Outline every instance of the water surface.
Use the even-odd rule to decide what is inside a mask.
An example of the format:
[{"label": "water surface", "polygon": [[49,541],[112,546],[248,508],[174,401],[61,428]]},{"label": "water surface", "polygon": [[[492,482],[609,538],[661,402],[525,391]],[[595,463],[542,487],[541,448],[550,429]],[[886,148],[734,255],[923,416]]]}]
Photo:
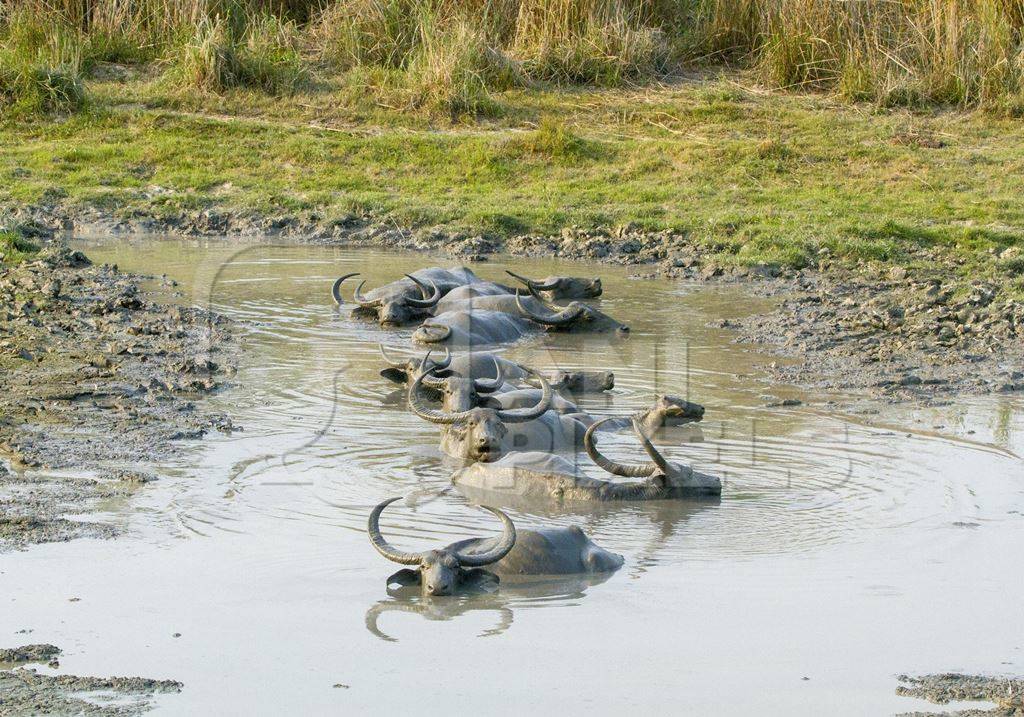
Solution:
[{"label": "water surface", "polygon": [[[245,429],[191,445],[174,464],[160,466],[161,480],[102,516],[126,526],[127,538],[40,546],[2,557],[0,636],[63,646],[62,671],[84,674],[137,674],[182,680],[184,692],[159,698],[158,709],[169,714],[415,709],[430,714],[455,709],[613,714],[658,710],[684,714],[886,714],[922,706],[894,695],[895,674],[959,670],[999,674],[1024,672],[1020,613],[1024,508],[1024,414],[1021,403],[1000,395],[927,410],[879,405],[879,413],[848,415],[831,408],[832,397],[767,384],[757,365],[774,360],[708,322],[754,312],[766,304],[735,289],[629,279],[625,268],[500,258],[473,267],[481,277],[500,280],[506,267],[532,274],[602,275],[606,291],[600,307],[633,328],[628,340],[564,337],[517,344],[506,355],[540,367],[612,369],[618,378],[614,392],[583,401],[596,414],[625,414],[648,405],[658,391],[681,395],[708,407],[701,428],[667,431],[657,439],[666,456],[724,476],[722,501],[611,505],[570,513],[520,507],[509,511],[519,527],[578,524],[599,544],[626,557],[626,567],[610,578],[503,587],[496,595],[428,600],[388,597],[384,579],[398,567],[380,558],[364,536],[369,508],[387,496],[410,496],[384,516],[385,535],[402,548],[421,549],[496,530],[496,522],[452,489],[435,428],[408,412],[380,371],[379,342],[405,347],[411,332],[383,330],[335,309],[328,290],[336,275],[360,270],[371,287],[444,259],[332,248],[141,240],[86,246],[93,259],[176,278],[179,286],[155,282],[172,300],[209,305],[243,322],[246,351],[232,390],[211,399]],[[626,433],[609,438],[604,450],[622,459],[641,456]],[[795,409],[765,406],[785,396],[805,401]]]}]

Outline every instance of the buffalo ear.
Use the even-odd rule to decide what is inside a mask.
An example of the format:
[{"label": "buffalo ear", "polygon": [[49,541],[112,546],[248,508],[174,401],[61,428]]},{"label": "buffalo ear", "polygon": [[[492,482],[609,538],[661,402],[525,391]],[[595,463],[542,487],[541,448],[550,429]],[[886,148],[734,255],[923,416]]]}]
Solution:
[{"label": "buffalo ear", "polygon": [[463,586],[467,588],[487,592],[493,592],[497,589],[500,579],[497,575],[488,570],[481,568],[471,568],[473,569],[464,570],[461,579]]},{"label": "buffalo ear", "polygon": [[396,572],[390,576],[387,581],[387,586],[397,585],[401,587],[416,586],[420,585],[421,581],[421,576],[420,571],[405,568]]},{"label": "buffalo ear", "polygon": [[409,378],[406,370],[393,367],[388,367],[380,371],[381,376],[395,383],[401,384],[405,384]]}]

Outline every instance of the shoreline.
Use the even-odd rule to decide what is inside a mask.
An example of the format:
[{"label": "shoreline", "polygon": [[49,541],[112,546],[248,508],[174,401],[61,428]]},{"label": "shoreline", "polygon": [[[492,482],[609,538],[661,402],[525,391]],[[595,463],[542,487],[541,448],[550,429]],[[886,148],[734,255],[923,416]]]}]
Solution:
[{"label": "shoreline", "polygon": [[669,231],[647,232],[632,224],[604,232],[566,228],[558,235],[525,234],[507,238],[430,228],[410,229],[361,217],[329,220],[315,214],[262,216],[250,212],[199,210],[162,218],[140,212],[126,218],[94,209],[68,209],[57,205],[26,207],[20,213],[29,237],[161,235],[182,238],[285,239],[291,242],[443,254],[455,261],[485,261],[496,253],[527,257],[549,257],[635,267],[637,279],[657,278],[738,284],[757,294],[780,297],[776,310],[721,325],[737,331],[736,341],[758,343],[781,357],[800,358],[797,364],[763,366],[770,378],[799,386],[862,392],[868,397],[890,401],[943,402],[954,394],[1024,393],[1024,300],[1016,298],[1009,279],[965,280],[944,269],[941,257],[932,251],[930,267],[912,268],[880,262],[844,264],[822,255],[816,267],[797,269],[770,264],[724,265],[708,255],[704,248],[685,234]]},{"label": "shoreline", "polygon": [[236,348],[230,321],[204,309],[159,302],[139,285],[148,278],[118,270],[116,266],[96,265],[58,240],[16,266],[0,265],[0,453],[7,460],[0,463],[0,550],[17,549],[33,543],[63,541],[82,536],[113,537],[121,529],[107,522],[71,520],[64,515],[94,512],[104,500],[123,498],[156,478],[150,471],[152,461],[175,454],[183,443],[213,430],[228,432],[234,429],[230,417],[202,406],[202,398],[225,387],[232,373]]}]

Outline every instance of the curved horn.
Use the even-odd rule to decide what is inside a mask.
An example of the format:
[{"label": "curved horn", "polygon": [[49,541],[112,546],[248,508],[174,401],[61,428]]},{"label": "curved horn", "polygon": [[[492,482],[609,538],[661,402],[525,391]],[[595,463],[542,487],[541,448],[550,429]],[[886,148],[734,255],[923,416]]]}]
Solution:
[{"label": "curved horn", "polygon": [[382,535],[379,528],[379,518],[384,509],[392,503],[401,499],[401,497],[394,497],[379,503],[370,514],[368,521],[368,532],[371,542],[380,554],[389,560],[404,565],[420,565],[422,554],[405,552],[400,551],[391,546]]},{"label": "curved horn", "polygon": [[456,553],[458,558],[463,567],[480,567],[494,563],[500,560],[514,547],[516,540],[516,529],[509,516],[502,511],[488,506],[480,506],[498,517],[503,522],[503,533],[490,550],[482,553]]},{"label": "curved horn", "polygon": [[[440,361],[435,361],[433,369],[437,371],[441,370],[446,369],[450,366],[452,359],[451,352],[448,347],[443,347],[445,352],[445,357]],[[428,352],[429,357],[430,352]]]},{"label": "curved horn", "polygon": [[499,389],[504,383],[503,371],[496,357],[490,356],[495,367],[496,377],[493,379],[484,379],[480,378],[474,379],[474,387],[478,393],[491,393]]},{"label": "curved horn", "polygon": [[[469,413],[469,411],[452,413],[448,413],[423,406],[419,394],[419,388],[426,375],[434,371],[436,367],[420,373],[410,386],[407,393],[409,407],[419,417],[436,424],[449,425],[457,422]],[[429,357],[429,353],[424,360],[424,365]]]},{"label": "curved horn", "polygon": [[638,419],[635,415],[632,419],[632,426],[634,431],[640,440],[645,450],[652,460],[657,468],[663,473],[667,474],[669,470],[668,462],[652,443],[643,431]]},{"label": "curved horn", "polygon": [[546,283],[539,282],[520,275],[508,270],[505,272],[528,287],[533,291],[547,291],[554,290],[558,285],[557,279]]},{"label": "curved horn", "polygon": [[545,316],[532,312],[523,305],[521,295],[516,294],[516,304],[521,313],[536,322],[550,326],[563,326],[573,322],[581,315],[584,310],[584,305],[578,302],[573,302],[568,306],[547,316]]},{"label": "curved horn", "polygon": [[343,282],[349,278],[359,276],[359,272],[355,272],[344,275],[337,279],[332,286],[331,294],[337,304],[340,305],[344,302],[340,294],[340,287]]},{"label": "curved horn", "polygon": [[421,335],[419,340],[425,343],[441,343],[445,341],[451,336],[452,330],[450,326],[437,325],[424,323],[419,328],[426,336]]},{"label": "curved horn", "polygon": [[383,343],[379,343],[379,350],[386,363],[388,363],[391,367],[396,368],[400,368],[405,369],[407,365],[405,362],[396,361],[388,355]]},{"label": "curved horn", "polygon": [[373,299],[375,300],[368,299],[361,293],[362,289],[366,282],[363,280],[356,288],[353,295],[354,300],[361,306],[367,308],[371,308],[379,306],[383,301],[383,299]]},{"label": "curved horn", "polygon": [[433,293],[427,295],[428,285],[410,274],[404,275],[414,282],[420,288],[423,298],[417,299],[408,296],[404,301],[411,306],[421,308],[430,308],[436,305],[441,298],[441,292],[433,282],[429,282],[429,290]]},{"label": "curved horn", "polygon": [[609,417],[596,422],[587,428],[584,437],[584,443],[588,456],[602,469],[614,475],[625,477],[639,477],[644,478],[651,477],[657,471],[654,465],[641,466],[624,464],[608,459],[599,452],[594,444],[593,433],[603,424],[613,418]]},{"label": "curved horn", "polygon": [[448,368],[450,366],[452,358],[450,350],[445,346],[445,357],[440,361],[433,361],[428,372],[427,365],[428,361],[430,361],[431,351],[428,352],[420,362],[419,369],[419,373],[423,378],[423,384],[431,388],[440,390],[444,388],[445,384],[445,380],[432,375],[428,375],[428,373],[437,373]]},{"label": "curved horn", "polygon": [[440,391],[445,389],[448,380],[431,375],[427,375],[424,372],[421,383],[429,388]]},{"label": "curved horn", "polygon": [[522,368],[537,378],[542,390],[542,394],[537,404],[529,408],[502,410],[497,411],[499,418],[507,423],[515,423],[533,420],[539,417],[550,408],[553,392],[549,383],[540,373],[533,369],[523,366]]}]

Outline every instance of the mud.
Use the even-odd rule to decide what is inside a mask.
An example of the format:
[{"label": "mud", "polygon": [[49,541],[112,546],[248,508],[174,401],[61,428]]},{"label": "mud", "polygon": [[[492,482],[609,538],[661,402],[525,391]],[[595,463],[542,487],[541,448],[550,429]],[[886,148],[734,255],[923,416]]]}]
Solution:
[{"label": "mud", "polygon": [[323,245],[370,246],[396,250],[440,252],[460,261],[482,261],[494,253],[571,259],[638,266],[637,279],[658,277],[709,282],[742,282],[759,293],[784,297],[776,311],[736,325],[739,340],[760,342],[775,347],[781,356],[797,357],[799,362],[767,366],[771,378],[816,388],[853,389],[891,400],[916,400],[935,404],[963,394],[1024,391],[1024,303],[1011,299],[1014,276],[1000,276],[985,284],[953,279],[955,259],[932,251],[915,259],[943,269],[910,269],[877,263],[851,268],[834,261],[824,252],[811,267],[797,270],[766,264],[733,268],[717,263],[686,232],[647,232],[634,224],[592,233],[569,227],[555,236],[523,235],[508,239],[430,228],[404,229],[363,216],[328,220],[316,214],[268,216],[229,210],[195,210],[174,216],[115,216],[95,208],[70,208],[55,204],[20,208],[10,214],[27,231],[44,237],[63,232],[83,234],[153,233],[186,236],[277,237]]},{"label": "mud", "polygon": [[67,518],[87,512],[101,500],[128,495],[153,478],[145,466],[174,454],[184,440],[200,437],[209,430],[232,431],[231,418],[202,409],[201,398],[228,385],[235,347],[229,322],[203,309],[157,303],[141,286],[146,277],[121,272],[114,266],[93,266],[85,256],[56,241],[34,258],[14,267],[0,268],[0,551],[40,542],[62,541],[81,536],[108,537],[118,532],[111,524]]},{"label": "mud", "polygon": [[897,694],[926,700],[938,704],[948,704],[952,702],[988,702],[997,705],[990,709],[974,709],[937,713],[908,712],[904,717],[934,717],[938,714],[949,716],[970,717],[984,715],[990,717],[1024,715],[1024,680],[1013,678],[977,676],[954,673],[944,673],[919,677],[899,676],[901,684],[897,689]]},{"label": "mud", "polygon": [[766,367],[772,379],[814,388],[850,390],[883,396],[891,400],[918,399],[930,403],[947,402],[965,394],[1024,391],[1024,302],[999,297],[999,287],[982,281],[957,287],[937,275],[927,275],[908,280],[902,271],[879,275],[846,273],[836,276],[803,277],[797,281],[774,311],[723,325],[739,329],[739,339],[774,346],[777,353],[800,361],[774,363]]},{"label": "mud", "polygon": [[158,693],[180,692],[182,683],[171,680],[157,680],[139,677],[114,677],[104,678],[41,674],[31,667],[0,672],[0,714],[11,717],[35,715],[91,715],[103,717],[122,717],[141,714],[152,707],[151,698]]},{"label": "mud", "polygon": [[49,644],[33,644],[12,648],[0,649],[0,666],[11,666],[26,663],[54,663],[61,652],[60,648]]}]

